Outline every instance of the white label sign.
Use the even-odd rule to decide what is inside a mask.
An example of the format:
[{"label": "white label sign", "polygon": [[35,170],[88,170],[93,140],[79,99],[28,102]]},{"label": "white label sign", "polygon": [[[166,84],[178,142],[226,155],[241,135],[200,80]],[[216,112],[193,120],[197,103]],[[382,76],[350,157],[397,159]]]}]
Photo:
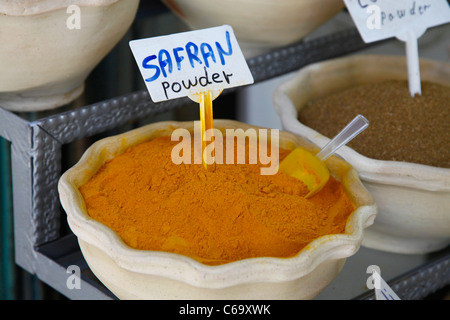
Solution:
[{"label": "white label sign", "polygon": [[415,35],[417,39],[429,28],[450,22],[450,6],[447,0],[344,0],[347,7],[364,41],[368,43],[394,37],[396,37],[403,41],[406,41],[406,35],[412,31]]},{"label": "white label sign", "polygon": [[239,46],[231,26],[225,25],[223,26],[150,38],[131,41],[130,46],[153,102],[168,100],[202,93],[210,90],[214,92],[220,92],[224,89],[254,83],[253,77]]},{"label": "white label sign", "polygon": [[401,300],[397,295],[391,288],[384,280],[380,275],[380,274],[375,271],[373,273],[374,280],[376,285],[375,286],[375,290],[376,300]]}]

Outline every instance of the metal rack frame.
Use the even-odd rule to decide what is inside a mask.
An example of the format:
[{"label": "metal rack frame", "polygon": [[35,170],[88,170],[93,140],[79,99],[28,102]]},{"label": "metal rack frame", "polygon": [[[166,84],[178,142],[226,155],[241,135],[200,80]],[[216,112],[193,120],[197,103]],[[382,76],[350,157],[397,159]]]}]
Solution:
[{"label": "metal rack frame", "polygon": [[[65,218],[61,211],[57,187],[61,173],[62,146],[73,141],[105,132],[123,125],[131,121],[173,110],[189,102],[186,98],[154,104],[146,91],[138,91],[129,94],[57,114],[30,122],[7,110],[0,108],[0,135],[11,142],[11,154],[13,189],[15,258],[17,264],[70,299],[115,299],[114,295],[101,284],[90,271],[83,258],[74,235],[61,236],[59,231],[61,222]],[[288,46],[248,60],[248,64],[257,83],[294,71],[308,64],[352,53],[374,45],[364,44],[356,29],[346,31]],[[420,295],[433,292],[443,285],[450,283],[449,267],[449,254],[443,258],[432,264],[433,274],[438,273],[439,285],[434,280]],[[66,285],[68,265],[77,265],[83,270],[81,279],[83,290],[70,290]],[[426,266],[425,270],[416,270],[412,276],[428,278],[430,268]],[[408,279],[398,279],[397,289],[401,291]],[[368,294],[359,298],[371,299],[374,295]]]}]

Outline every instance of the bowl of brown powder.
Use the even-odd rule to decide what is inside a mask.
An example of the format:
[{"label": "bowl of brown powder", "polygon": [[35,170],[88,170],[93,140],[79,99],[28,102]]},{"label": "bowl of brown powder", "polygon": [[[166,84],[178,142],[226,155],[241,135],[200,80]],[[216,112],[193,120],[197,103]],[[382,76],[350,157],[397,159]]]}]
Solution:
[{"label": "bowl of brown powder", "polygon": [[322,147],[355,115],[362,114],[371,122],[369,128],[337,153],[355,167],[362,181],[378,204],[379,213],[373,226],[367,230],[363,244],[368,247],[397,253],[414,254],[432,252],[446,247],[450,242],[450,215],[448,211],[450,204],[450,67],[449,63],[421,59],[422,96],[411,97],[408,89],[406,59],[398,56],[356,55],[313,64],[300,70],[289,80],[277,88],[274,98],[275,108],[280,117],[284,129],[299,135]]},{"label": "bowl of brown powder", "polygon": [[[192,133],[194,122],[158,122],[122,134],[97,141],[84,154],[80,161],[60,178],[59,189],[61,202],[67,214],[69,226],[77,237],[82,252],[92,272],[120,299],[311,299],[331,283],[343,267],[346,258],[357,252],[363,239],[364,230],[373,223],[377,210],[374,200],[363,186],[354,169],[347,162],[333,156],[325,161],[332,175],[327,184],[319,193],[308,199],[304,197],[308,191],[301,181],[280,172],[264,175],[260,173],[261,164],[226,162],[220,163],[217,147],[215,169],[204,168],[201,162],[179,163],[172,156],[181,154],[178,139],[172,139],[172,132]],[[280,160],[298,145],[314,151],[317,147],[296,135],[281,131],[277,140],[270,134],[270,155],[279,152]],[[224,133],[224,139],[230,139],[230,129],[240,138],[257,131],[259,142],[269,139],[262,137],[260,129],[240,122],[225,120],[214,120],[214,127]],[[194,140],[182,153],[195,149],[195,129]],[[238,138],[233,148],[235,155],[240,145]],[[219,135],[215,134],[215,144],[220,143]]]}]

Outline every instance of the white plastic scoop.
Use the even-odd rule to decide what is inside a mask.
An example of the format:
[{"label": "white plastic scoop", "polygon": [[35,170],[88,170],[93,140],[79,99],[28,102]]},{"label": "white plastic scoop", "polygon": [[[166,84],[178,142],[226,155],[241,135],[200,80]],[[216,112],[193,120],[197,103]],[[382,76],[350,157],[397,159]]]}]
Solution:
[{"label": "white plastic scoop", "polygon": [[362,115],[358,115],[342,130],[331,140],[315,155],[308,150],[302,147],[297,147],[290,153],[286,157],[280,164],[279,168],[281,172],[297,178],[302,181],[307,185],[309,192],[306,196],[306,198],[310,197],[320,191],[329,179],[329,172],[327,167],[324,162],[328,158],[336,152],[341,147],[346,144],[368,127],[369,123],[367,119]]}]

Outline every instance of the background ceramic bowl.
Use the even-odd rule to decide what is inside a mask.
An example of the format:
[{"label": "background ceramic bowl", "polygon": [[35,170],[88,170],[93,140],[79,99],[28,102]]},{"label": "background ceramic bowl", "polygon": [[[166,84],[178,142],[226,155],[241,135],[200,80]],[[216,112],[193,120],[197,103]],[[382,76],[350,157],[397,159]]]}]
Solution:
[{"label": "background ceramic bowl", "polygon": [[232,26],[237,39],[244,54],[247,58],[264,53],[276,47],[287,45],[300,40],[321,25],[330,19],[345,7],[343,1],[330,0],[227,0],[164,0],[162,1],[192,29],[200,29],[227,24]]},{"label": "background ceramic bowl", "polygon": [[[309,299],[314,297],[328,285],[337,275],[343,266],[346,258],[352,255],[359,249],[365,228],[372,224],[376,214],[376,206],[357,176],[356,171],[341,159],[334,157],[327,160],[327,164],[335,177],[341,181],[357,208],[347,221],[345,234],[323,236],[315,240],[293,258],[252,258],[217,266],[204,265],[188,257],[172,253],[140,250],[133,249],[125,245],[116,233],[87,215],[83,199],[77,188],[88,181],[106,161],[121,154],[130,147],[163,135],[170,135],[175,128],[184,128],[193,131],[193,122],[159,122],[116,136],[103,139],[92,145],[85,153],[79,163],[67,171],[60,179],[59,188],[61,202],[67,214],[69,226],[78,238],[83,255],[94,274],[120,299]],[[298,145],[314,150],[312,145],[299,137],[286,132],[280,132],[280,146],[291,149]],[[250,126],[242,123],[228,120],[215,120],[215,128],[223,130],[241,128],[246,131]]]},{"label": "background ceramic bowl", "polygon": [[[20,0],[18,1],[1,1],[0,6],[0,56],[0,106],[13,111],[37,111],[55,108],[69,103],[74,100],[83,92],[85,79],[96,65],[103,59],[125,34],[133,21],[140,0],[104,0],[50,1]],[[78,6],[80,21],[79,29],[75,28],[71,29],[77,12],[68,10],[70,4]]]},{"label": "background ceramic bowl", "polygon": [[[450,169],[396,161],[384,161],[368,158],[356,152],[348,146],[344,146],[337,152],[357,170],[362,181],[377,203],[379,211],[375,223],[367,231],[362,245],[372,248],[399,253],[418,254],[435,251],[447,246],[450,242]],[[284,129],[299,135],[321,147],[327,143],[330,139],[298,121],[298,112],[309,100],[347,89],[359,84],[373,83],[388,80],[407,80],[406,58],[399,56],[357,55],[348,57],[335,59],[311,65],[300,70],[290,79],[278,87],[274,94],[274,105]],[[450,64],[427,60],[421,60],[421,79],[450,86]]]}]

